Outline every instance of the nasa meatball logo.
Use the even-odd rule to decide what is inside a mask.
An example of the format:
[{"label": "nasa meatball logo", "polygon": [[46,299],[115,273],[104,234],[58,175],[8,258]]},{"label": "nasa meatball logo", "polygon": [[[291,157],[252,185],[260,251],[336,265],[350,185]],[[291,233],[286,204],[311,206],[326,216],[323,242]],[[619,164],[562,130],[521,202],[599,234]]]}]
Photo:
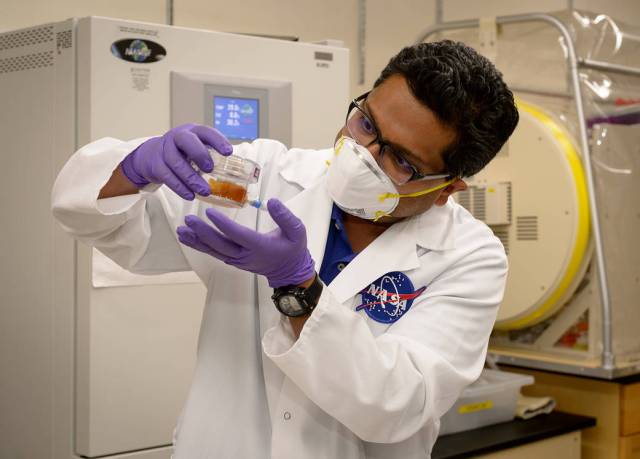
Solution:
[{"label": "nasa meatball logo", "polygon": [[426,286],[415,291],[411,281],[406,275],[401,272],[390,272],[379,278],[361,291],[362,299],[362,304],[356,307],[356,311],[364,310],[369,317],[377,322],[389,324],[396,322],[411,308],[413,301],[425,291]]},{"label": "nasa meatball logo", "polygon": [[110,50],[114,56],[125,61],[143,64],[158,62],[166,57],[166,51],[163,46],[150,40],[134,39],[123,39],[112,43]]}]

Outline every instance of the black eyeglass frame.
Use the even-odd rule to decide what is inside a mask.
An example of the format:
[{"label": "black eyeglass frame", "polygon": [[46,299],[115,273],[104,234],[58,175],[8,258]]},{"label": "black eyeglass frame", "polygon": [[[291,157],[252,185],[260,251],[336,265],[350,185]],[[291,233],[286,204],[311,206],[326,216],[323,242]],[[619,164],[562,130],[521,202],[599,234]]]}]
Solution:
[{"label": "black eyeglass frame", "polygon": [[403,155],[398,152],[390,145],[383,141],[377,126],[367,113],[363,109],[358,102],[359,102],[367,98],[371,91],[365,93],[352,100],[348,108],[345,120],[345,128],[348,124],[349,116],[354,108],[361,112],[364,117],[370,122],[375,131],[376,138],[363,147],[368,148],[372,145],[378,143],[380,150],[380,156],[384,155],[385,148],[387,148],[395,155],[401,158],[412,169],[412,174],[405,184],[414,181],[422,181],[439,179],[444,178],[448,179],[453,177],[449,173],[430,174],[423,174],[418,171],[416,167],[407,160]]}]

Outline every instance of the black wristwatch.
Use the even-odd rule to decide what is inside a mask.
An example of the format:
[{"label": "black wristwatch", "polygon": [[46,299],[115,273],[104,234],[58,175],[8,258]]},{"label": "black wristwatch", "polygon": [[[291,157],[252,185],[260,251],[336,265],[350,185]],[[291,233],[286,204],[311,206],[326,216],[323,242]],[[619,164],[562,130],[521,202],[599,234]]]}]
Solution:
[{"label": "black wristwatch", "polygon": [[306,314],[310,314],[316,306],[318,302],[323,289],[323,285],[317,273],[313,282],[308,288],[293,285],[275,288],[272,298],[279,312],[289,317],[298,317]]}]

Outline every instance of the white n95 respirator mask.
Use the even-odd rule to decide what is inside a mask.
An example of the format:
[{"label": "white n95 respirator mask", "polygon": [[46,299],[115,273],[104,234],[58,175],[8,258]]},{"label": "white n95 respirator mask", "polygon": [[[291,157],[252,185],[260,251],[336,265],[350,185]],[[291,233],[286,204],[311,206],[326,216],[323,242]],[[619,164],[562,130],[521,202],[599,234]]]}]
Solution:
[{"label": "white n95 respirator mask", "polygon": [[341,136],[334,146],[334,155],[328,169],[327,185],[329,194],[337,206],[346,213],[362,218],[376,221],[384,216],[389,215],[395,210],[401,197],[415,197],[427,194],[443,188],[451,184],[453,180],[448,181],[435,187],[410,194],[399,194],[396,188],[391,180],[378,164],[368,149],[360,145],[354,140],[345,136]]}]

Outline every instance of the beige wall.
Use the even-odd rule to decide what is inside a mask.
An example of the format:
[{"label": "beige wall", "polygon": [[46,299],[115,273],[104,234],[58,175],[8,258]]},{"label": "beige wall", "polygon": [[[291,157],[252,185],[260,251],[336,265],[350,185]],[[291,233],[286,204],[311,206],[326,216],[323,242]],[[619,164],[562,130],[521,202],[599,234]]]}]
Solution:
[{"label": "beige wall", "polygon": [[[368,89],[391,55],[416,38],[420,31],[435,21],[435,0],[366,0],[367,13],[365,85],[358,85],[358,0],[239,0],[235,1],[205,0],[174,0],[174,23],[181,26],[212,29],[233,32],[245,32],[297,36],[304,41],[314,41],[329,38],[341,39],[351,50],[351,91],[354,96]],[[166,22],[166,0],[0,0],[0,30],[4,30],[58,20],[73,16],[99,15],[151,22]],[[443,20],[461,20],[480,16],[518,14],[536,11],[552,11],[566,8],[566,0],[525,0],[518,2],[511,0],[444,0]],[[574,6],[604,13],[640,27],[640,0],[574,0]]]},{"label": "beige wall", "polygon": [[130,19],[151,22],[165,22],[165,0],[0,0],[0,31],[67,19],[68,17],[95,15]]}]

